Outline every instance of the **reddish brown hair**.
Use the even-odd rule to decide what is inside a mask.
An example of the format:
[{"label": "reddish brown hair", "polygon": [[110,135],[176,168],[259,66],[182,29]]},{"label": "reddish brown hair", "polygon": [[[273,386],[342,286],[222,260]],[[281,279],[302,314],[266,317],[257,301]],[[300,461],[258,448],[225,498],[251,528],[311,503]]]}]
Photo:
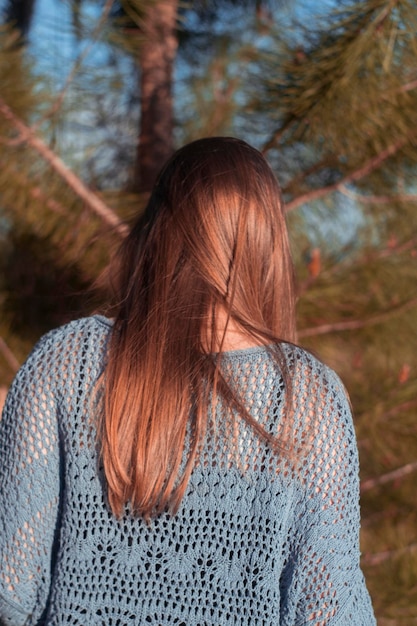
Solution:
[{"label": "reddish brown hair", "polygon": [[[117,306],[105,377],[105,408],[102,432],[102,454],[111,508],[118,516],[128,501],[134,510],[147,519],[165,510],[176,511],[184,493],[208,419],[208,394],[217,387],[219,362],[209,354],[221,351],[224,336],[216,332],[216,312],[221,308],[238,328],[256,345],[295,340],[295,328],[293,276],[283,205],[278,184],[264,157],[245,142],[232,138],[203,138],[178,150],[164,167],[156,183],[144,214],[136,223],[120,249],[116,285]],[[273,439],[242,409],[242,415],[263,438]],[[240,403],[223,383],[218,389],[236,404]],[[188,458],[184,470],[179,476],[184,452]],[[186,434],[191,432],[191,441],[184,451]]]}]

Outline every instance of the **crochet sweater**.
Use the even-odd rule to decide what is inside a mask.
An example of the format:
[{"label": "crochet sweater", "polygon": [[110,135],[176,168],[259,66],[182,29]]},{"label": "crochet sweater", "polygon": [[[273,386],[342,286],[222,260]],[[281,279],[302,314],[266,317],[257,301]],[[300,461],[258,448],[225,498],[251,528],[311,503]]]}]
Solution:
[{"label": "crochet sweater", "polygon": [[248,410],[270,432],[285,438],[290,431],[299,456],[297,463],[287,453],[277,454],[219,399],[210,419],[203,448],[177,515],[162,514],[149,524],[125,511],[123,518],[115,519],[107,504],[105,482],[98,452],[95,422],[98,412],[97,381],[104,368],[111,322],[100,315],[76,321],[43,336],[19,372],[9,392],[0,426],[0,623],[8,625],[100,625],[245,626],[294,625],[370,626],[376,624],[359,563],[358,459],[349,402],[337,376],[303,349],[283,344],[293,383],[294,400],[291,415],[286,415],[284,384],[275,360],[264,346],[227,352],[222,361],[223,372],[230,385],[235,385]]}]

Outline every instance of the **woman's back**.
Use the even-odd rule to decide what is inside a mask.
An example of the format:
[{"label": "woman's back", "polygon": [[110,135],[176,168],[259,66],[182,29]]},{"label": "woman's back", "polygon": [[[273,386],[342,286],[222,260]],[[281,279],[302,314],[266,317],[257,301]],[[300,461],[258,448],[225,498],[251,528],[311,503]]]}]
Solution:
[{"label": "woman's back", "polygon": [[284,206],[276,178],[262,154],[241,140],[220,137],[197,140],[177,151],[162,170],[145,209],[124,240],[109,276],[113,294],[111,320],[96,316],[74,322],[45,336],[17,375],[7,399],[0,427],[0,620],[9,626],[80,625],[289,626],[372,626],[375,620],[359,566],[359,494],[357,450],[348,400],[336,375],[302,349],[295,347],[295,296]]},{"label": "woman's back", "polygon": [[[21,510],[21,516],[5,516],[1,538],[0,615],[11,624],[134,625],[232,625],[312,624],[369,625],[374,623],[369,599],[358,564],[358,485],[356,448],[348,401],[335,374],[301,349],[286,344],[284,351],[296,393],[293,408],[293,448],[304,452],[300,464],[272,451],[228,405],[219,398],[214,412],[210,411],[205,439],[177,515],[162,514],[149,523],[126,512],[119,520],[111,513],[98,449],[93,407],[101,405],[96,385],[104,367],[112,323],[101,315],[74,322],[45,336],[20,372],[9,395],[1,432],[3,471],[11,476],[8,492],[1,495],[2,511]],[[285,429],[285,395],[282,377],[268,349],[260,346],[223,354],[222,367],[224,377],[267,431],[280,437]],[[21,442],[18,448],[6,446],[12,439]]]}]

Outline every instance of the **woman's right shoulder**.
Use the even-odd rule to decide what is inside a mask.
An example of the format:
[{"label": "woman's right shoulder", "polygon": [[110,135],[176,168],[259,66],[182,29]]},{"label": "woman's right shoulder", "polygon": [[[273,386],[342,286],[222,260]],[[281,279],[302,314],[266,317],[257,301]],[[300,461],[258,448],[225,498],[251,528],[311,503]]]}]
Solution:
[{"label": "woman's right shoulder", "polygon": [[326,364],[318,357],[306,349],[294,344],[284,344],[284,351],[286,363],[296,397],[304,399],[309,398],[310,403],[317,400],[323,400],[324,397],[345,400],[348,396],[345,386],[339,375],[333,368]]},{"label": "woman's right shoulder", "polygon": [[290,373],[294,377],[300,376],[305,377],[308,379],[323,375],[331,369],[317,356],[305,348],[296,344],[288,343],[283,343],[281,346],[285,357],[285,361]]},{"label": "woman's right shoulder", "polygon": [[321,449],[324,441],[344,441],[347,437],[351,442],[355,441],[351,404],[348,392],[338,373],[306,349],[296,346],[292,346],[285,350],[292,388],[292,406],[296,429],[300,427],[300,432],[307,436],[309,443],[313,450]]}]

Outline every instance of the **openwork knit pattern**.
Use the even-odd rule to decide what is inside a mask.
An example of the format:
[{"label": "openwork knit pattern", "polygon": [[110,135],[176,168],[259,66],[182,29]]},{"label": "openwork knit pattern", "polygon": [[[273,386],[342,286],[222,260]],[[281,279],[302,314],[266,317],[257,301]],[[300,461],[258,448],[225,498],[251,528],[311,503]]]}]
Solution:
[{"label": "openwork knit pattern", "polygon": [[75,322],[44,336],[18,374],[7,398],[0,429],[0,620],[7,625],[35,624],[85,626],[161,625],[190,626],[251,625],[369,626],[376,624],[359,564],[358,537],[359,526],[357,450],[348,400],[336,375],[300,348],[285,346],[295,394],[293,415],[284,415],[285,392],[278,368],[265,348],[253,348],[227,353],[222,364],[226,379],[239,390],[249,411],[270,432],[287,438],[289,422],[299,462],[285,454],[272,453],[247,424],[218,402],[209,424],[206,441],[177,516],[161,515],[149,525],[128,514],[116,521],[106,503],[106,490],[97,452],[94,403],[95,384],[104,367],[106,346],[112,324],[98,315]]}]

